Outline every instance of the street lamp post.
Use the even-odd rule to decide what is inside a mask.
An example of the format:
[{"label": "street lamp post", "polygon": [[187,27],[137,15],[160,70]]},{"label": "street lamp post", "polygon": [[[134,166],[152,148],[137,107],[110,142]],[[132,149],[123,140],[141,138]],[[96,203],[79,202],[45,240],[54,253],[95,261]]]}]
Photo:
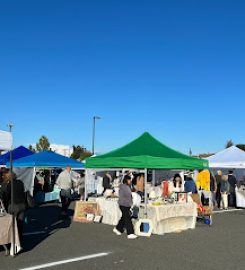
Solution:
[{"label": "street lamp post", "polygon": [[95,152],[95,134],[96,124],[96,120],[98,120],[102,118],[98,116],[94,116],[93,119],[93,127],[92,142],[92,153],[94,156]]}]

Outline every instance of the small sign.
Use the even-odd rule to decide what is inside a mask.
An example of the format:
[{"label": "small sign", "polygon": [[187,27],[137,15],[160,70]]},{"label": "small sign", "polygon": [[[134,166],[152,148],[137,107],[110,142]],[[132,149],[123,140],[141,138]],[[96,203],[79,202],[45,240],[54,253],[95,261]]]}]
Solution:
[{"label": "small sign", "polygon": [[188,197],[186,192],[178,192],[177,195],[177,201],[181,203],[186,203],[188,201]]},{"label": "small sign", "polygon": [[98,207],[97,203],[93,202],[77,201],[76,200],[75,210],[73,218],[73,221],[77,222],[81,222],[88,223],[93,222],[93,218],[92,219],[88,219],[87,217],[93,215],[94,218],[94,216],[98,215]]}]

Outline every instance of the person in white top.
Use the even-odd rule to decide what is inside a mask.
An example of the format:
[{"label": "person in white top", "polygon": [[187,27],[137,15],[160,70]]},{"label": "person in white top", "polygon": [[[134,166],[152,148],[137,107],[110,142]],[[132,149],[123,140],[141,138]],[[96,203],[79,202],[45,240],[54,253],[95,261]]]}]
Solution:
[{"label": "person in white top", "polygon": [[71,167],[69,165],[67,166],[66,166],[65,170],[60,173],[56,182],[56,183],[61,190],[60,193],[61,200],[62,206],[62,210],[61,214],[63,218],[67,217],[67,214],[69,206],[71,202],[71,198],[72,192],[73,183]]},{"label": "person in white top", "polygon": [[169,191],[170,193],[175,192],[183,192],[184,190],[183,182],[181,177],[180,174],[175,174],[173,180],[172,182],[171,180],[169,187]]}]

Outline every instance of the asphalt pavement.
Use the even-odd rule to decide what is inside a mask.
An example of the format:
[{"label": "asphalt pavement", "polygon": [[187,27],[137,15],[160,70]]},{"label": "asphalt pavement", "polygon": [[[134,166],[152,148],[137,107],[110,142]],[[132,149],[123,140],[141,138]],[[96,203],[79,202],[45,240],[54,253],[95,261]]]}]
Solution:
[{"label": "asphalt pavement", "polygon": [[[5,270],[14,269],[12,270],[22,269],[26,270],[43,269],[57,270],[80,269],[92,270],[97,269],[105,269],[109,270],[116,269],[134,269],[147,270],[151,269],[186,270],[198,269],[213,270],[243,270],[245,267],[245,211],[228,212],[215,214],[213,220],[213,225],[210,227],[203,224],[197,224],[196,230],[190,230],[179,233],[168,234],[161,236],[153,235],[149,238],[141,237],[135,240],[128,240],[125,235],[117,236],[112,233],[113,226],[101,224],[86,224],[73,222],[69,220],[61,220],[59,216],[60,210],[59,206],[55,204],[51,204],[30,210],[28,214],[29,223],[25,225],[24,248],[23,252],[14,258],[10,257],[5,257],[3,249],[0,249],[0,269]],[[43,264],[58,263],[65,261],[61,264],[52,266]],[[74,213],[71,209],[70,216]]]}]

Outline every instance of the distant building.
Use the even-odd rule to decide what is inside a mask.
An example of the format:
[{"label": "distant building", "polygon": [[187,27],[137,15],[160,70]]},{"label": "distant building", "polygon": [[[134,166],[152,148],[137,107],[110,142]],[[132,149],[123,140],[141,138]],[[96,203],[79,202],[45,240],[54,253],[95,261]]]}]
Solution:
[{"label": "distant building", "polygon": [[71,148],[69,145],[50,144],[50,148],[52,152],[53,151],[58,154],[63,155],[67,157],[71,157],[70,156],[73,152],[72,146]]}]

